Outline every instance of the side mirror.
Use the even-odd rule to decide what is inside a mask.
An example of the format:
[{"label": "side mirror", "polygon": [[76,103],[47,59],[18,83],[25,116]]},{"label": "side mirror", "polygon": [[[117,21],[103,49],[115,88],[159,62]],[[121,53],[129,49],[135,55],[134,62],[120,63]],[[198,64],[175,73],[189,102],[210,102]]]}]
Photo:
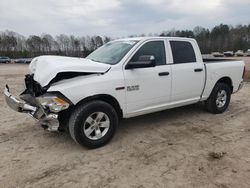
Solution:
[{"label": "side mirror", "polygon": [[138,61],[134,62],[131,62],[131,61],[126,65],[125,69],[143,68],[152,67],[153,67],[157,64],[155,62],[155,57],[151,55],[143,55],[138,58]]}]

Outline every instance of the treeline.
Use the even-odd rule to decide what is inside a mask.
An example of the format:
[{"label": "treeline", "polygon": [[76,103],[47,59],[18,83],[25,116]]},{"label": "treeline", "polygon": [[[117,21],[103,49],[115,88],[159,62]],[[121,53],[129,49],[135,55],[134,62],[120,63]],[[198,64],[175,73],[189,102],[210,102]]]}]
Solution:
[{"label": "treeline", "polygon": [[85,57],[94,50],[111,40],[111,38],[106,36],[103,37],[99,36],[91,36],[93,37],[88,36],[78,37],[71,35],[70,36],[63,34],[53,37],[49,34],[43,34],[40,36],[35,35],[31,35],[27,38],[15,32],[11,31],[5,31],[0,34],[0,56],[7,56],[13,58],[22,58],[33,57],[41,55],[61,55],[79,57]]},{"label": "treeline", "polygon": [[199,26],[196,27],[192,30],[175,30],[163,32],[159,36],[163,36],[188,37],[195,38],[197,41],[200,47],[202,53],[205,54],[217,51],[221,52],[226,51],[233,51],[242,50],[247,51],[245,50],[250,49],[250,24],[248,25],[238,25],[235,27],[229,25],[221,24],[217,26],[216,26],[210,30]]},{"label": "treeline", "polygon": [[[0,56],[8,56],[13,58],[28,57],[34,57],[40,55],[61,55],[81,57],[85,57],[90,53],[97,48],[110,41],[112,38],[105,36],[104,37],[98,36],[87,36],[77,37],[72,35],[68,35],[62,34],[54,37],[49,34],[42,34],[41,36],[33,35],[28,36],[30,37],[25,37],[15,32],[11,31],[0,32]],[[186,37],[196,38],[203,54],[212,52],[217,51],[221,52],[226,51],[246,50],[250,48],[250,25],[239,25],[234,27],[229,25],[221,24],[216,26],[210,30],[209,29],[198,26],[191,30],[175,30],[165,31],[160,34],[154,34],[154,36],[163,36]],[[146,36],[144,33],[138,36]],[[129,37],[136,37],[134,34]],[[153,34],[149,34],[150,36]]]}]

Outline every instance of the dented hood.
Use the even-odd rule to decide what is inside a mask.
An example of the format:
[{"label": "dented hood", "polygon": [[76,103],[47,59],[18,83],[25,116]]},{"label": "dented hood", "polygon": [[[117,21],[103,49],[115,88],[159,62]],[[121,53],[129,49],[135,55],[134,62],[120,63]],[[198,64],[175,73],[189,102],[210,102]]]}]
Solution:
[{"label": "dented hood", "polygon": [[91,60],[82,58],[78,58],[59,56],[40,56],[33,59],[29,66],[30,71],[34,74],[34,80],[36,81],[43,87],[49,84],[50,81],[54,78],[55,78],[58,73],[67,72],[88,73],[103,73],[107,71],[108,71],[111,66],[111,65],[95,62]]}]

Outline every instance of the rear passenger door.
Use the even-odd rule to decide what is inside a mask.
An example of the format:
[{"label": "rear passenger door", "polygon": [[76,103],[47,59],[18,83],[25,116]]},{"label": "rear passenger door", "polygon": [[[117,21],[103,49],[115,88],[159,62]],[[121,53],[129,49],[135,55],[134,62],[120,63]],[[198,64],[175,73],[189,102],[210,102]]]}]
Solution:
[{"label": "rear passenger door", "polygon": [[205,70],[204,65],[201,58],[195,54],[200,54],[199,50],[195,51],[194,45],[199,46],[193,41],[185,41],[171,40],[169,41],[171,52],[172,50],[172,56],[173,64],[171,65],[172,69],[172,85],[171,102],[177,102],[175,103],[181,102],[181,103],[185,102],[198,101],[202,92],[205,82]]}]

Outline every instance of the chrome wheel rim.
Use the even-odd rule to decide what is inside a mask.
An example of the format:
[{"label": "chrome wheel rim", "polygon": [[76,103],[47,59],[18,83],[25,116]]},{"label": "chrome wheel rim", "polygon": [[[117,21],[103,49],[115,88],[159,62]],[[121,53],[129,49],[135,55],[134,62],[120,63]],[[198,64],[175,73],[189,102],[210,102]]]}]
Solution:
[{"label": "chrome wheel rim", "polygon": [[101,112],[96,112],[94,113],[93,113],[87,117],[84,123],[83,130],[86,137],[92,140],[96,140],[100,139],[104,136],[105,136],[108,131],[110,127],[110,122],[109,118],[105,113]]},{"label": "chrome wheel rim", "polygon": [[225,90],[220,90],[217,94],[216,105],[218,108],[222,108],[226,103],[227,99],[227,94]]}]

